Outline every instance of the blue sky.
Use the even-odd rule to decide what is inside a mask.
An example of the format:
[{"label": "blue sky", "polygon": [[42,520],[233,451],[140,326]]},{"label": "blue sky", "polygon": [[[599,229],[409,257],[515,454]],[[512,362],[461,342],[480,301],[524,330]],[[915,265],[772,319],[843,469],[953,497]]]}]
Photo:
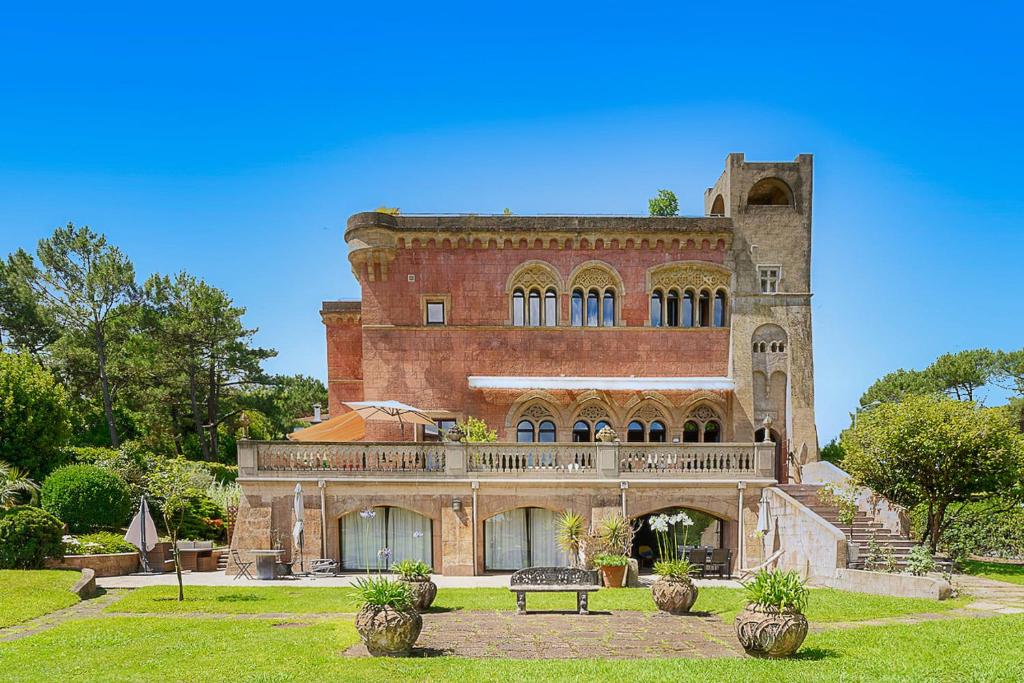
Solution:
[{"label": "blue sky", "polygon": [[684,214],[701,214],[703,190],[719,176],[727,152],[743,151],[750,160],[789,160],[802,151],[815,154],[814,319],[818,427],[823,441],[838,433],[861,392],[878,376],[897,367],[922,367],[941,352],[981,346],[1018,348],[1024,345],[1024,131],[1024,54],[1019,45],[1024,11],[1008,3],[851,6],[828,3],[730,3],[729,8],[585,3],[391,4],[380,6],[177,3],[172,8],[59,3],[3,9],[0,20],[0,253],[27,246],[69,220],[101,230],[132,257],[142,275],[186,269],[227,290],[247,308],[260,343],[280,350],[270,369],[325,376],[323,331],[317,312],[320,300],[358,296],[341,241],[346,216],[384,204],[408,211],[640,213],[658,187],[676,190]]}]

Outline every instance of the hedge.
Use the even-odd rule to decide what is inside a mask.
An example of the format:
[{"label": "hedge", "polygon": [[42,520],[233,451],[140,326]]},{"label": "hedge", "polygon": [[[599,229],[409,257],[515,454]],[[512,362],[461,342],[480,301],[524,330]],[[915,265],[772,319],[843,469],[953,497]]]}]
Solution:
[{"label": "hedge", "polygon": [[0,569],[42,569],[46,557],[61,559],[64,554],[62,540],[63,528],[60,520],[44,510],[34,506],[20,506],[7,510],[0,510]]},{"label": "hedge", "polygon": [[131,492],[125,481],[115,473],[95,465],[80,464],[67,466],[57,470],[44,481],[41,491],[42,507],[62,520],[73,533],[85,532],[100,528],[120,527],[128,521],[132,510]]}]

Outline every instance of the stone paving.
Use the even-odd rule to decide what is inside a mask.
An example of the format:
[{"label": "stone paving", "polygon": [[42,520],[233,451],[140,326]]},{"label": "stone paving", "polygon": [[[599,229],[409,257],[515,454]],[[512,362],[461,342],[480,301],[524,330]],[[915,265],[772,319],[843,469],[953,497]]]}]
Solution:
[{"label": "stone paving", "polygon": [[[425,614],[423,628],[414,653],[423,656],[452,656],[482,658],[533,659],[567,659],[590,658],[614,659],[739,657],[743,654],[731,626],[715,615],[696,614],[682,616],[654,613],[617,611],[613,613],[592,612],[588,615],[536,612],[523,615],[489,612],[457,612]],[[365,646],[358,644],[346,651],[346,656],[368,656]]]}]

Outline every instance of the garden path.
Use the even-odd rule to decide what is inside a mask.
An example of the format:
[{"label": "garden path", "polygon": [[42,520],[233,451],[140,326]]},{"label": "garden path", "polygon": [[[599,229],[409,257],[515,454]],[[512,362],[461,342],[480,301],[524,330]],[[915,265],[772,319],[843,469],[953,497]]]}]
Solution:
[{"label": "garden path", "polygon": [[109,605],[124,597],[125,591],[108,590],[97,597],[82,601],[69,607],[37,617],[33,619],[4,628],[0,628],[0,642],[4,642],[16,640],[50,629],[62,623],[75,619],[83,619],[101,616],[104,608]]}]

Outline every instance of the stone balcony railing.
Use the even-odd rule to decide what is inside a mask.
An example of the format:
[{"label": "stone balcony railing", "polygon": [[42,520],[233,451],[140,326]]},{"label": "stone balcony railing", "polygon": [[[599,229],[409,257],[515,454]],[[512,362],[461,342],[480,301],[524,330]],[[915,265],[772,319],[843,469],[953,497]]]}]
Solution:
[{"label": "stone balcony railing", "polygon": [[773,478],[774,445],[769,443],[709,443],[687,444],[611,443],[475,443],[372,442],[323,443],[241,440],[238,445],[238,460],[241,478],[274,479],[314,476],[320,478],[412,477],[421,478],[618,478],[728,479],[737,480]]}]

